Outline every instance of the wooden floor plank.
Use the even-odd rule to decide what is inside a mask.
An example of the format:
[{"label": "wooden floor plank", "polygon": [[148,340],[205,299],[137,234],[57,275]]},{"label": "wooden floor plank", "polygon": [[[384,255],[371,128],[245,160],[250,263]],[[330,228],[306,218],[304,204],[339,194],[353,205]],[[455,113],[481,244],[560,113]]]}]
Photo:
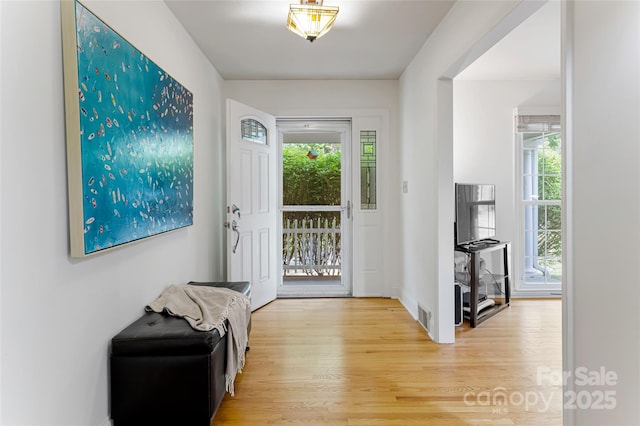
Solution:
[{"label": "wooden floor plank", "polygon": [[211,425],[467,425],[558,425],[562,423],[561,386],[553,380],[561,373],[561,300],[513,300],[511,307],[473,329],[465,325],[456,329],[456,344],[436,345],[397,300],[381,298],[335,298],[331,299],[279,299],[253,313],[249,352],[243,373],[236,376],[235,397],[226,396]]}]

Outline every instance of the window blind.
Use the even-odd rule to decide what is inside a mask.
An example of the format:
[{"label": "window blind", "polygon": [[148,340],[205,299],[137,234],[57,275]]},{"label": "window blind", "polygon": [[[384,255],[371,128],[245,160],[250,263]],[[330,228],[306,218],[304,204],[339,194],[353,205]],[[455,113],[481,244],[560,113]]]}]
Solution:
[{"label": "window blind", "polygon": [[559,132],[561,129],[561,120],[559,115],[515,115],[515,126],[516,132],[522,133],[531,132]]}]

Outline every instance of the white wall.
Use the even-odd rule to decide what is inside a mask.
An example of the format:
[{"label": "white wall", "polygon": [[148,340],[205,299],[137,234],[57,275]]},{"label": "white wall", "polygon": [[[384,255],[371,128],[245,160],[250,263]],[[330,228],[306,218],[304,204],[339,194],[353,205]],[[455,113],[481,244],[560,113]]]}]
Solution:
[{"label": "white wall", "polygon": [[491,183],[496,185],[496,239],[512,242],[512,264],[515,272],[518,264],[516,256],[519,251],[517,245],[519,239],[517,225],[516,183],[515,156],[518,150],[514,140],[513,108],[526,106],[533,107],[550,106],[560,108],[561,102],[561,89],[559,80],[521,81],[476,81],[455,79],[454,87],[454,181],[466,183]]},{"label": "white wall", "polygon": [[[402,223],[401,270],[404,275],[400,297],[409,311],[416,312],[418,302],[433,314],[429,333],[436,342],[449,343],[454,341],[453,310],[453,195],[452,86],[448,80],[483,53],[497,40],[487,44],[487,35],[495,36],[513,28],[517,23],[509,22],[509,28],[500,25],[512,11],[518,9],[518,2],[457,2],[452,8],[404,72],[400,80],[400,161],[401,179],[409,182],[409,192],[401,197],[401,214],[398,220]],[[520,21],[527,16],[517,16]]]},{"label": "white wall", "polygon": [[[2,228],[2,197],[0,197],[0,321],[2,317],[2,279],[1,281],[2,273],[2,246],[1,242]],[[2,372],[2,328],[0,322],[0,424],[2,424],[2,388],[1,384]],[[1,171],[2,159],[2,150],[0,147],[0,188],[2,188],[2,175]],[[1,143],[3,132],[2,128],[3,116],[4,115],[0,114],[0,143]],[[2,57],[0,54],[0,83],[2,80]],[[0,49],[2,45],[3,34],[0,29]],[[0,26],[2,22],[2,8],[0,5]],[[0,84],[0,100],[2,97],[2,84]],[[1,102],[0,104],[0,113],[1,111]]]},{"label": "white wall", "polygon": [[392,125],[391,135],[397,123],[398,95],[398,80],[243,80],[225,80],[224,85],[225,96],[253,106],[277,116],[288,116],[292,115],[301,116],[334,110],[387,108],[390,113]]},{"label": "white wall", "polygon": [[362,259],[362,253],[354,245],[354,268],[358,269],[358,262],[366,269],[367,265],[374,264],[381,268],[383,276],[362,270],[354,270],[353,294],[357,296],[395,296],[401,280],[398,255],[399,239],[398,221],[396,215],[400,189],[398,167],[398,80],[318,80],[308,81],[292,80],[288,81],[278,80],[261,81],[239,80],[228,80],[224,82],[225,96],[257,108],[279,117],[353,117],[353,125],[369,122],[372,116],[386,115],[389,137],[379,149],[380,173],[378,182],[381,187],[378,193],[380,206],[375,219],[365,218],[354,206],[354,236],[363,229],[381,229],[374,239],[369,236],[368,241],[380,241],[377,247],[370,248],[369,259]]},{"label": "white wall", "polygon": [[[615,391],[616,408],[612,410],[603,409],[565,410],[565,417],[574,416],[576,425],[640,425],[640,337],[637,314],[640,310],[640,273],[638,267],[640,256],[640,61],[640,2],[616,2],[576,2],[568,4],[565,50],[569,56],[564,68],[567,72],[566,101],[569,134],[565,138],[569,151],[569,168],[567,222],[570,227],[567,238],[571,258],[568,286],[565,290],[565,334],[569,349],[565,351],[565,369],[572,373],[579,367],[598,372],[601,367],[618,374],[617,384],[612,386],[576,386],[576,392],[584,392],[585,398],[597,391]],[[575,378],[571,377],[568,384],[575,384]]]},{"label": "white wall", "polygon": [[110,338],[143,313],[143,306],[152,301],[169,283],[223,278],[223,178],[221,112],[221,79],[162,1],[84,1],[87,6],[194,93],[194,226],[81,260],[69,258],[66,160],[63,94],[60,5],[57,1],[1,1],[1,10],[1,164],[1,273],[2,425],[107,425],[109,412],[108,351]]},{"label": "white wall", "polygon": [[[0,160],[1,358],[2,425],[98,425],[107,423],[108,407],[107,351],[109,339],[141,313],[143,307],[169,282],[222,278],[222,239],[224,171],[221,123],[221,80],[161,1],[87,2],[89,6],[195,94],[195,226],[84,260],[69,260],[59,2],[48,1],[5,1],[0,2],[1,33]],[[571,203],[566,210],[571,227],[569,235],[572,262],[565,299],[565,335],[570,345],[564,366],[617,371],[616,410],[565,411],[565,420],[575,415],[575,424],[639,424],[640,336],[635,326],[635,315],[640,309],[638,262],[640,251],[636,242],[640,234],[640,130],[639,4],[635,2],[575,2],[570,16],[576,27],[569,27],[570,51],[576,55],[568,70],[571,84],[567,86],[570,125],[569,186]],[[389,176],[390,205],[402,207],[392,222],[402,224],[402,243],[393,248],[400,260],[394,280],[404,283],[399,292],[403,303],[415,314],[416,300],[435,312],[435,338],[448,338],[436,318],[446,297],[439,289],[440,271],[450,266],[438,256],[440,234],[451,234],[450,226],[439,229],[446,202],[436,189],[455,171],[438,168],[437,158],[454,154],[438,144],[438,78],[514,6],[511,2],[457,3],[400,79],[398,109],[392,106],[393,82],[382,82],[376,91],[365,82],[318,82],[313,85],[318,109],[389,107],[391,142],[399,134],[401,153],[390,150],[390,164],[398,164]],[[278,115],[306,109],[316,115],[307,98],[307,82],[226,82],[225,93]],[[409,194],[396,195],[400,177],[409,181]]]}]

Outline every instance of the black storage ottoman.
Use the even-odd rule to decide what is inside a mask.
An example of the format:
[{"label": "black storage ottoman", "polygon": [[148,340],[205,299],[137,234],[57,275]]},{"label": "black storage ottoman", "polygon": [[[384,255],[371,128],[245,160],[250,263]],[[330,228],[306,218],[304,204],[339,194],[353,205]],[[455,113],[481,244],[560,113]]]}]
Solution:
[{"label": "black storage ottoman", "polygon": [[[153,312],[146,313],[112,338],[110,360],[111,398],[111,416],[115,426],[138,425],[179,425],[208,426],[226,393],[225,384],[227,334],[221,338],[217,330],[205,331],[194,330],[184,319]],[[250,297],[251,287],[250,282],[192,282],[188,284],[231,288]]]}]

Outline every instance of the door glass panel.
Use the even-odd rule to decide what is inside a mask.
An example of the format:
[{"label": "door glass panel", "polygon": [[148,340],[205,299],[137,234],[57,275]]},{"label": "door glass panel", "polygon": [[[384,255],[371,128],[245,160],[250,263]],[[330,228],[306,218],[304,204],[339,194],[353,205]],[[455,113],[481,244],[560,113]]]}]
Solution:
[{"label": "door glass panel", "polygon": [[361,210],[375,210],[377,206],[376,196],[377,192],[376,179],[376,130],[364,130],[360,132],[360,150],[361,186]]},{"label": "door glass panel", "polygon": [[312,206],[341,206],[341,144],[327,143],[284,143],[283,148],[283,206],[299,206],[303,205]]},{"label": "door glass panel", "polygon": [[267,128],[258,121],[254,119],[242,119],[241,122],[241,138],[244,140],[261,144],[266,145],[267,143]]},{"label": "door glass panel", "polygon": [[[341,243],[340,212],[325,211],[321,212],[299,211],[288,211],[283,213],[283,278],[320,277],[330,277],[335,278],[341,276]],[[315,280],[308,282],[321,284],[324,282]]]}]

